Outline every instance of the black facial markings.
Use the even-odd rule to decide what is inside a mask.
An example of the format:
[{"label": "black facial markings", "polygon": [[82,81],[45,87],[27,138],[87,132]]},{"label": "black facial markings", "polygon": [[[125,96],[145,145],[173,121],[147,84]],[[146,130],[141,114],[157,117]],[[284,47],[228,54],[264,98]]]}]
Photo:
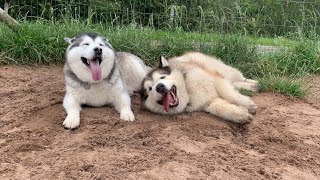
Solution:
[{"label": "black facial markings", "polygon": [[140,95],[140,99],[142,103],[143,102],[148,98],[148,94],[147,89],[144,88],[144,84],[148,79],[149,81],[150,77],[146,76],[143,80],[140,87],[142,88],[138,91],[138,94]]},{"label": "black facial markings", "polygon": [[162,68],[161,69],[163,73],[168,75],[171,74],[171,70],[172,71],[170,67],[167,66]]},{"label": "black facial markings", "polygon": [[99,36],[99,34],[95,32],[87,32],[83,34],[79,37],[86,35],[87,36],[88,36],[94,40]]},{"label": "black facial markings", "polygon": [[[73,49],[75,47],[79,47],[80,45],[80,41],[81,43],[82,39],[78,39],[75,43],[70,46],[69,50]],[[73,41],[75,41],[74,39]]]},{"label": "black facial markings", "polygon": [[87,58],[83,57],[81,57],[82,62],[87,66],[89,66]]},{"label": "black facial markings", "polygon": [[71,45],[69,50],[73,49],[72,48],[80,46],[80,44],[82,41],[83,40],[82,37],[87,36],[93,39],[94,41],[97,37],[101,37],[104,45],[108,47],[113,50],[113,47],[108,42],[106,38],[104,37],[102,37],[97,33],[95,32],[88,32],[80,34],[73,38],[72,39],[71,41],[72,45]]},{"label": "black facial markings", "polygon": [[148,95],[147,90],[143,89],[140,94],[141,98],[141,100],[145,101],[148,97]]},{"label": "black facial markings", "polygon": [[161,73],[159,74],[170,75],[172,70],[171,69],[169,66],[165,66],[167,67],[159,68],[155,68],[150,71],[147,75],[147,77],[152,77],[152,74],[156,72],[157,72]]},{"label": "black facial markings", "polygon": [[70,50],[74,47],[78,47],[82,41],[84,36],[88,36],[92,38],[94,40],[100,35],[94,32],[87,32],[85,33],[80,34],[73,38],[72,39],[71,41],[72,45],[70,48]]},{"label": "black facial markings", "polygon": [[144,100],[146,100],[148,98],[148,94],[145,92]]}]

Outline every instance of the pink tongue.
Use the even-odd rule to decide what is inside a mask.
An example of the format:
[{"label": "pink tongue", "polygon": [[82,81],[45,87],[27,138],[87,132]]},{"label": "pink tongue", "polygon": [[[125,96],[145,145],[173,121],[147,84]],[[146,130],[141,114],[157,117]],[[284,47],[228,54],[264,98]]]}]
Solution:
[{"label": "pink tongue", "polygon": [[91,73],[92,73],[92,77],[94,81],[97,81],[102,79],[101,70],[101,66],[100,68],[99,61],[97,60],[91,60],[89,65]]},{"label": "pink tongue", "polygon": [[168,112],[170,107],[170,103],[174,103],[174,98],[170,92],[172,91],[167,92],[164,96],[163,101],[163,106],[165,111]]}]

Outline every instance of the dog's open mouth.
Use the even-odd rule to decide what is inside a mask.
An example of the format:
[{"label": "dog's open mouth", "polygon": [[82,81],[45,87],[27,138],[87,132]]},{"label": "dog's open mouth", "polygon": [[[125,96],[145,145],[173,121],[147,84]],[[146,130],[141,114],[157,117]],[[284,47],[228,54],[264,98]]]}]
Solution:
[{"label": "dog's open mouth", "polygon": [[179,100],[177,96],[177,90],[176,86],[173,85],[171,89],[172,90],[170,90],[164,94],[162,100],[158,101],[158,102],[161,106],[162,104],[164,109],[167,113],[169,110],[169,108],[175,107],[179,105]]},{"label": "dog's open mouth", "polygon": [[101,57],[94,57],[93,59],[89,60],[87,58],[83,57],[81,57],[82,62],[90,69],[92,76],[92,77],[94,81],[98,81],[102,79],[102,76],[101,69],[100,65],[102,61]]}]

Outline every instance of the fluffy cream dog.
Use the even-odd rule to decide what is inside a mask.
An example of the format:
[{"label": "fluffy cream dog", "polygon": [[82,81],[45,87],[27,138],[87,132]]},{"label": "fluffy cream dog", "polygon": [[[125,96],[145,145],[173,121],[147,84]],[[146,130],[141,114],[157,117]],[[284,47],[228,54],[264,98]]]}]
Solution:
[{"label": "fluffy cream dog", "polygon": [[258,91],[258,85],[257,81],[245,78],[240,71],[225,64],[219,59],[197,52],[190,52],[181,56],[171,58],[167,60],[163,57],[160,58],[159,66],[150,71],[144,79],[142,85],[140,92],[143,104],[150,111],[163,114],[177,114],[186,111],[190,112],[195,111],[205,111],[229,121],[242,124],[249,123],[253,118],[252,114],[255,114],[257,107],[250,97],[245,96],[239,93],[235,88],[243,88],[254,92]]}]

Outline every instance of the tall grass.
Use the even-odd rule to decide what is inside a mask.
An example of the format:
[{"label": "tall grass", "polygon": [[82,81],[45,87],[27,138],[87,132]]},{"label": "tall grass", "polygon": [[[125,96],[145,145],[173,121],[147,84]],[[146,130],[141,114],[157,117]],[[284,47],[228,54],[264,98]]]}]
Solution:
[{"label": "tall grass", "polygon": [[[80,33],[87,31],[94,31],[106,36],[117,51],[124,51],[133,53],[140,56],[148,65],[153,65],[159,56],[172,56],[179,55],[187,51],[200,51],[221,58],[224,62],[240,69],[247,77],[259,79],[262,91],[273,91],[297,97],[303,97],[305,93],[301,80],[308,73],[320,73],[319,49],[319,45],[314,41],[303,39],[293,41],[286,39],[281,39],[280,42],[270,38],[264,39],[260,39],[245,36],[231,35],[221,35],[210,33],[202,34],[194,32],[174,31],[165,31],[139,27],[135,24],[125,27],[120,28],[110,27],[105,24],[95,24],[70,19],[60,22],[56,22],[39,20],[34,22],[22,22],[18,30],[14,32],[0,23],[0,64],[21,64],[25,65],[40,64],[60,64],[64,63],[65,50],[67,46],[63,39],[65,37],[73,37]],[[286,47],[286,50],[275,53],[267,54],[258,54],[254,44],[264,44],[271,45],[277,45],[282,47]]]},{"label": "tall grass", "polygon": [[[34,19],[58,20],[66,16],[84,20],[89,18],[96,23],[107,23],[114,27],[119,26],[128,26],[129,24],[136,23],[146,27],[150,27],[165,30],[178,28],[190,32],[194,31],[228,33],[237,33],[260,36],[260,35],[272,37],[279,36],[289,36],[295,38],[300,35],[312,37],[320,33],[319,22],[320,24],[320,1],[303,1],[265,0],[261,1],[251,0],[235,0],[231,1],[205,0],[155,0],[151,1],[133,0],[92,0],[88,1],[78,0],[59,0],[55,1],[41,0],[16,0],[11,2],[12,5],[8,13],[15,18],[19,19],[36,20]],[[4,5],[4,0],[0,0],[0,4]]]},{"label": "tall grass", "polygon": [[[102,35],[107,37],[116,50],[121,51],[128,51],[139,55],[150,65],[160,56],[172,56],[181,54],[187,51],[193,51],[198,50],[208,54],[220,56],[224,59],[228,60],[228,63],[233,64],[238,62],[253,61],[255,54],[253,50],[243,50],[247,45],[248,40],[234,36],[227,35],[223,36],[211,33],[204,34],[179,31],[164,31],[138,27],[134,25],[120,28],[113,28],[103,24],[94,24],[72,20],[67,20],[62,23],[41,20],[34,22],[22,22],[18,30],[15,32],[0,24],[1,31],[0,36],[2,43],[0,43],[0,49],[6,56],[8,60],[0,62],[3,64],[10,64],[14,63],[21,64],[60,64],[64,62],[64,52],[67,45],[63,40],[64,37],[71,37],[83,32],[90,31],[98,32]],[[235,52],[228,57],[226,51]]]}]

